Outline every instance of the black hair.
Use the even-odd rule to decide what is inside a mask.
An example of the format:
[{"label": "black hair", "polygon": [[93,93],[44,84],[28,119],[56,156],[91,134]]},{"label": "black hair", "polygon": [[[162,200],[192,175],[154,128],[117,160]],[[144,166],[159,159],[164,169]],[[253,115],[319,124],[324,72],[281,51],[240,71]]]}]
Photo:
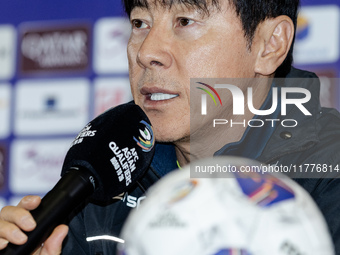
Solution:
[{"label": "black hair", "polygon": [[[254,36],[256,29],[259,24],[267,19],[277,17],[281,15],[285,15],[289,17],[293,21],[295,30],[296,30],[297,20],[297,16],[299,5],[299,0],[229,0],[234,6],[237,14],[241,19],[244,32],[250,46]],[[295,37],[286,58],[279,68],[276,71],[276,77],[283,77],[287,75],[290,71],[293,60],[293,48]]]},{"label": "black hair", "polygon": [[[161,5],[161,6],[171,8],[172,5],[177,4],[182,4],[188,7],[194,7],[201,11],[207,13],[208,15],[209,11],[209,5],[218,6],[219,2],[219,0],[212,0],[210,4],[207,3],[207,0],[151,0],[149,2],[153,1],[153,3]],[[122,0],[124,5],[125,11],[129,16],[133,8],[136,7],[148,8],[149,4],[147,0]]]},{"label": "black hair", "polygon": [[[267,19],[276,17],[283,15],[290,17],[294,24],[296,30],[297,18],[297,13],[299,5],[299,0],[228,0],[234,8],[242,23],[245,37],[247,39],[249,48],[251,47],[252,41],[256,30],[259,24]],[[189,7],[194,6],[204,12],[209,13],[209,6],[213,5],[218,7],[220,1],[227,1],[225,0],[211,0],[208,6],[207,0],[153,0],[155,3],[170,7],[174,4],[183,4]],[[288,53],[286,58],[279,68],[276,71],[276,77],[284,77],[290,70],[293,60],[293,49],[294,41]],[[148,8],[148,0],[123,0],[126,13],[129,15],[134,7],[139,7]]]}]

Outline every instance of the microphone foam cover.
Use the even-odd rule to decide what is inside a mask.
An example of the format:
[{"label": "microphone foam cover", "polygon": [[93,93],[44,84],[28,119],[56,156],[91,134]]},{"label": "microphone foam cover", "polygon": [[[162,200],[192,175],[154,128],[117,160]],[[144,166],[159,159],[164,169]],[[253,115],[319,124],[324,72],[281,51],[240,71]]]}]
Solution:
[{"label": "microphone foam cover", "polygon": [[154,146],[155,140],[150,121],[140,107],[131,102],[113,108],[105,112],[93,120],[84,127],[73,142],[65,158],[62,171],[62,177],[72,167],[86,168],[94,175],[99,183],[92,197],[94,200],[104,202],[110,201],[114,197],[130,189],[146,171],[151,163],[154,153]]}]

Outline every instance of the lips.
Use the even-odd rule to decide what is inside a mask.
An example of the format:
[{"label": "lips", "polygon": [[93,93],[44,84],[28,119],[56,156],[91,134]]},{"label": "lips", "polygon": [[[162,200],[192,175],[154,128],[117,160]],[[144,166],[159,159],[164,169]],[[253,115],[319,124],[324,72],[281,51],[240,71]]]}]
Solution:
[{"label": "lips", "polygon": [[174,98],[178,96],[177,94],[171,94],[157,93],[153,93],[152,95],[151,93],[150,100],[155,101],[168,100]]},{"label": "lips", "polygon": [[175,98],[179,96],[180,95],[173,92],[164,90],[163,90],[156,88],[144,88],[141,90],[141,94],[146,96],[147,99],[153,101],[160,101],[169,100]]}]

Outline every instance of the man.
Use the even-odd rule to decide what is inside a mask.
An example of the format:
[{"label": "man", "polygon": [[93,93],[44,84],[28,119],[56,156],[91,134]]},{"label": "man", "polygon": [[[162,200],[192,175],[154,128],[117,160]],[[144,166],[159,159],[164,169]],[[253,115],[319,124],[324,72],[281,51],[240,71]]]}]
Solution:
[{"label": "man", "polygon": [[[223,154],[239,155],[255,158],[267,163],[287,164],[312,163],[315,158],[333,166],[339,163],[339,135],[340,119],[338,113],[326,110],[322,112],[315,100],[310,103],[314,108],[314,117],[303,119],[297,114],[304,124],[298,133],[290,133],[279,127],[271,129],[262,137],[257,134],[249,136],[250,129],[243,127],[224,130],[223,134],[206,134],[201,137],[201,142],[206,145],[205,149],[194,154],[190,150],[190,128],[190,78],[261,78],[264,85],[257,88],[253,106],[258,109],[267,102],[272,77],[316,77],[311,74],[293,69],[290,71],[298,0],[283,1],[223,0],[125,0],[125,9],[131,20],[132,30],[128,48],[129,69],[131,89],[135,102],[145,111],[151,122],[158,142],[154,159],[150,168],[138,186],[108,205],[97,205],[90,203],[70,222],[70,230],[63,249],[64,254],[114,254],[116,243],[100,237],[108,235],[118,237],[123,224],[131,208],[137,206],[144,197],[145,190],[162,176],[176,168],[176,160],[183,166],[193,159],[208,156]],[[26,197],[15,207],[5,207],[0,214],[0,248],[5,247],[9,241],[20,245],[26,241],[20,229],[28,231],[36,227],[28,212],[39,205],[39,197]],[[338,179],[297,179],[299,183],[309,191],[325,215],[338,250],[340,252],[340,227],[337,215],[340,209],[338,198]],[[67,233],[67,227],[61,224],[52,234],[36,254],[58,254],[61,249],[61,244]],[[254,115],[247,111],[243,117],[249,121]],[[193,131],[201,132],[206,122]],[[229,103],[224,106],[227,112],[231,111]],[[248,153],[251,144],[252,152]]]}]

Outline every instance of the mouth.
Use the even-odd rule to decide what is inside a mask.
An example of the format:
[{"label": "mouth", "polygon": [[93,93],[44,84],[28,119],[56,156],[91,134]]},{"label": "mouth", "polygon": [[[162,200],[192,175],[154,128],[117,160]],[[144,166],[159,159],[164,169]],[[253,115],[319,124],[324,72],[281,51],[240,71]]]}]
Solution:
[{"label": "mouth", "polygon": [[151,88],[142,88],[141,90],[141,94],[145,96],[146,100],[150,102],[151,101],[155,102],[158,101],[165,101],[173,99],[180,96],[176,92],[163,89],[155,88],[157,87],[153,87]]},{"label": "mouth", "polygon": [[178,94],[174,94],[158,93],[151,93],[153,94],[149,94],[149,99],[152,101],[156,101],[169,100],[175,98],[179,96]]}]

